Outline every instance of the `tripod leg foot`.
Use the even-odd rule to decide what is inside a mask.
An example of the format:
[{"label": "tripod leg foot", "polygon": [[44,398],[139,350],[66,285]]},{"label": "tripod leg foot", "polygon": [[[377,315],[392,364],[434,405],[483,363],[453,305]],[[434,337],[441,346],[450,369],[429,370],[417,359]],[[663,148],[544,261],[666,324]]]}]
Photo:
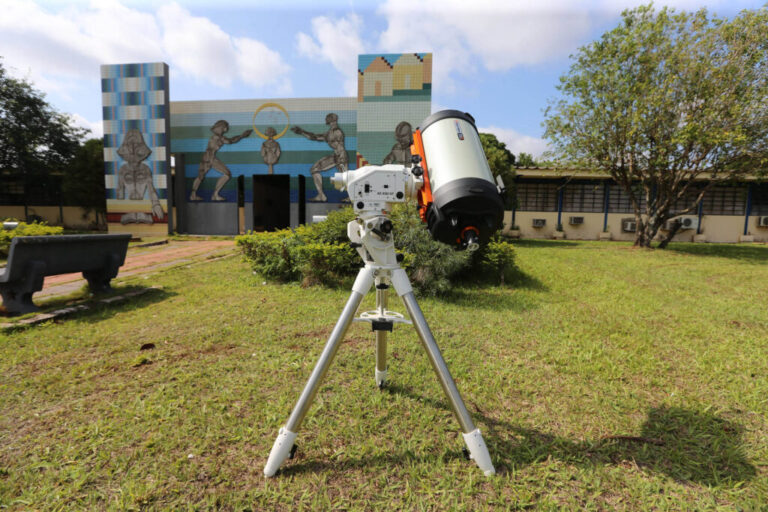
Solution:
[{"label": "tripod leg foot", "polygon": [[292,453],[297,433],[286,430],[284,427],[280,429],[279,434],[273,446],[264,469],[264,473],[266,477],[273,477],[282,464]]},{"label": "tripod leg foot", "polygon": [[377,386],[381,389],[385,386],[387,377],[387,370],[381,371],[377,369],[375,371],[375,381]]},{"label": "tripod leg foot", "polygon": [[485,476],[491,476],[495,474],[495,469],[493,465],[486,445],[479,429],[476,429],[469,433],[463,434],[464,439],[468,449],[470,458],[474,460],[480,469],[484,472]]}]

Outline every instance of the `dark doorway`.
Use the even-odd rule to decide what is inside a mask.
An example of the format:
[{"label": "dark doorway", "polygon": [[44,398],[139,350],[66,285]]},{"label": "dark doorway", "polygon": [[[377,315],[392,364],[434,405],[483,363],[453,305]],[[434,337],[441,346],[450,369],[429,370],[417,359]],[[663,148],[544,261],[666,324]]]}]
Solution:
[{"label": "dark doorway", "polygon": [[290,223],[290,175],[253,175],[253,231],[273,231],[289,227]]}]

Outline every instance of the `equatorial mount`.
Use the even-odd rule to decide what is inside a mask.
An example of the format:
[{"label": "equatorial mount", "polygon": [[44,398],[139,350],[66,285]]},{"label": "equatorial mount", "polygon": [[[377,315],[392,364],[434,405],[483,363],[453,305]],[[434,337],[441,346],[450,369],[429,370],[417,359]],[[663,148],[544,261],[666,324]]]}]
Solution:
[{"label": "equatorial mount", "polygon": [[[387,334],[392,331],[395,324],[412,324],[416,331],[445,394],[460,425],[469,455],[487,476],[496,474],[488,451],[479,429],[475,425],[462,399],[415,297],[407,274],[400,266],[394,247],[394,240],[389,212],[393,203],[403,202],[415,196],[424,182],[417,170],[395,165],[364,167],[360,169],[336,174],[332,180],[337,188],[346,188],[357,215],[356,219],[348,223],[347,232],[351,244],[363,259],[364,267],[360,269],[349,298],[287,422],[280,430],[264,469],[266,477],[273,476],[286,459],[294,453],[297,433],[346,332],[353,321],[370,323],[376,335],[376,353],[375,382],[380,389],[385,386],[387,378]],[[388,292],[391,286],[403,302],[410,320],[398,313],[388,310]],[[374,284],[376,289],[376,309],[362,313],[355,319],[355,314],[365,296]]]}]

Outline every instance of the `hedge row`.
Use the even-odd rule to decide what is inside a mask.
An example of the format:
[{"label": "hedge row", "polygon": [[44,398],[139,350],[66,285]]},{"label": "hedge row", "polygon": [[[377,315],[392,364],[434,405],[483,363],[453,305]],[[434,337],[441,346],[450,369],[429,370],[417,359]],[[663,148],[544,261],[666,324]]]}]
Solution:
[{"label": "hedge row", "polygon": [[21,236],[54,235],[59,235],[63,234],[63,228],[58,226],[49,226],[44,223],[31,223],[19,222],[16,228],[11,230],[7,230],[0,228],[0,256],[7,257],[11,242],[14,237]]},{"label": "hedge row", "polygon": [[[271,281],[300,281],[304,285],[322,284],[329,286],[349,285],[362,264],[360,257],[350,246],[347,237],[347,223],[354,219],[354,211],[349,207],[329,213],[326,221],[297,228],[265,233],[250,233],[236,237],[237,244],[255,271]],[[446,293],[456,281],[481,281],[500,284],[510,280],[516,270],[512,245],[497,238],[474,253],[462,252],[434,240],[421,222],[414,204],[396,205],[391,214],[396,251],[404,256],[403,265],[416,291],[423,295],[436,295]]]}]

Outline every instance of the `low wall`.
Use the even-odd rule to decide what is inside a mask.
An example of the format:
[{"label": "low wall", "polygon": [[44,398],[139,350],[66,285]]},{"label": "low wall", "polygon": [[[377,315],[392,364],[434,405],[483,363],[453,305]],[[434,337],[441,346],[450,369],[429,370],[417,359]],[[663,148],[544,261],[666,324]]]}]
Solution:
[{"label": "low wall", "polygon": [[[65,206],[60,209],[58,206],[27,206],[27,216],[36,216],[42,218],[47,224],[51,225],[62,226],[68,229],[81,230],[93,230],[98,229],[103,230],[107,229],[105,225],[99,225],[100,220],[94,211],[87,212],[82,207],[69,206]],[[0,206],[0,218],[14,218],[21,221],[25,221],[25,210],[23,206]]]},{"label": "low wall", "polygon": [[[701,232],[706,242],[729,243],[737,243],[744,231],[745,216],[703,215],[701,225]],[[604,213],[564,212],[560,216],[566,239],[579,240],[597,240],[603,230]],[[547,239],[552,238],[557,226],[557,212],[546,212],[516,211],[514,224],[519,228],[521,238]],[[633,218],[633,213],[609,213],[607,217],[607,230],[611,235],[611,240],[626,241],[634,241],[635,233],[621,231],[622,219]],[[747,227],[749,235],[753,236],[755,242],[768,242],[768,228],[757,227],[758,217],[750,216]],[[674,237],[673,241],[692,242],[697,230],[682,230]],[[508,231],[512,225],[512,211],[506,211],[504,218],[504,232]],[[584,217],[584,223],[579,225],[570,225],[569,221],[571,216]],[[546,219],[546,225],[541,228],[533,228],[533,219]]]}]

